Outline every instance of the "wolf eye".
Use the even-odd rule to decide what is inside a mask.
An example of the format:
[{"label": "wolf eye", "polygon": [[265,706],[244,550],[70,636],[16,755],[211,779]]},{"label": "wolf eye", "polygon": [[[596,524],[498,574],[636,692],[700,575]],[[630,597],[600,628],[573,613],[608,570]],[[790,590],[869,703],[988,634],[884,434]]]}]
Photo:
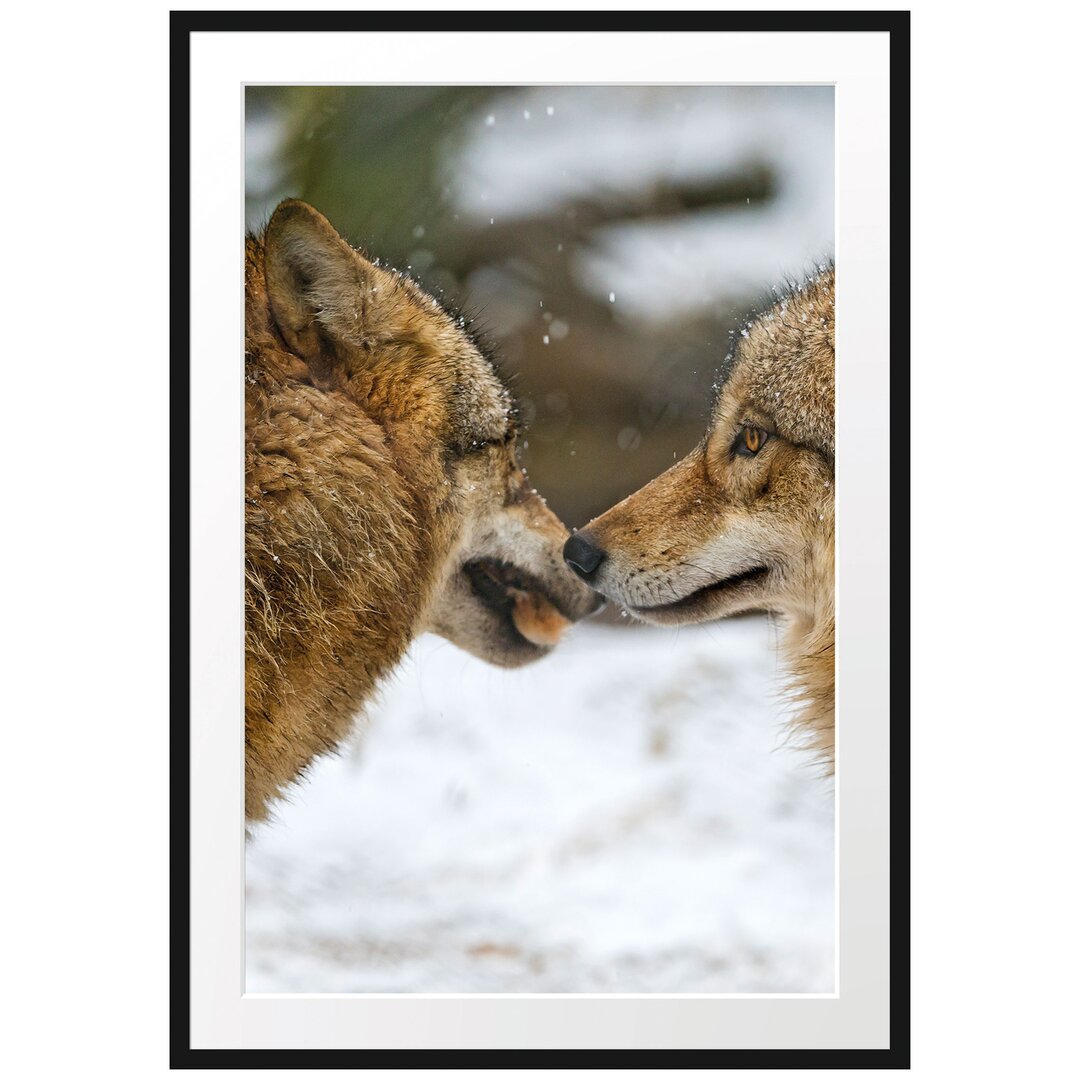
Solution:
[{"label": "wolf eye", "polygon": [[735,453],[745,456],[754,456],[764,446],[768,438],[768,433],[762,429],[750,426],[744,426],[738,434],[734,448]]}]

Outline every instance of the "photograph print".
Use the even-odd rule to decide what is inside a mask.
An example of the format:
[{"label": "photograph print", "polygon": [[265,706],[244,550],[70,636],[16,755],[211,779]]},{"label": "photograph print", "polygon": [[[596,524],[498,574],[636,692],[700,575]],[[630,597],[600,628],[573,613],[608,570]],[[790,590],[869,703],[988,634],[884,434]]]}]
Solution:
[{"label": "photograph print", "polygon": [[312,86],[245,86],[245,840],[244,987],[247,994],[601,994],[832,995],[837,992],[835,768],[844,732],[834,723],[836,277],[833,85]]}]

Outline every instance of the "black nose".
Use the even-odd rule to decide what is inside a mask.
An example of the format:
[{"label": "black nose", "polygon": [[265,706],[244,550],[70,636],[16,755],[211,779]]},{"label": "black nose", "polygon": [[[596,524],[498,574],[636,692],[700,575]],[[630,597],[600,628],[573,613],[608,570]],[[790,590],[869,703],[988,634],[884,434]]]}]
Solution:
[{"label": "black nose", "polygon": [[591,542],[584,532],[575,532],[566,542],[563,549],[564,560],[575,573],[584,580],[588,581],[606,557],[604,551]]}]

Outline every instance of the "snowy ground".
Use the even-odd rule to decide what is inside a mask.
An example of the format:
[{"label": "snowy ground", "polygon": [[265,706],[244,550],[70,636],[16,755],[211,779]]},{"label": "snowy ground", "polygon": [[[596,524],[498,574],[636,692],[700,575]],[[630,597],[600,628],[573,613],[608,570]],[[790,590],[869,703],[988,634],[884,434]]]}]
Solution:
[{"label": "snowy ground", "polygon": [[677,631],[579,626],[552,658],[514,673],[492,669],[437,638],[424,637],[390,686],[357,748],[322,764],[272,823],[257,829],[247,854],[247,991],[261,992],[831,992],[833,988],[833,813],[831,788],[783,738],[772,624],[757,618]]}]

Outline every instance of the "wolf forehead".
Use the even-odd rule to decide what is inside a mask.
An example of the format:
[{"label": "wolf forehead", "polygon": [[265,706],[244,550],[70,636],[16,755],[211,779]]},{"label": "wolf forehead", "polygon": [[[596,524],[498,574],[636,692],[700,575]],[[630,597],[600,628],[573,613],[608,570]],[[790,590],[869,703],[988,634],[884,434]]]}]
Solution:
[{"label": "wolf forehead", "polygon": [[464,315],[431,299],[463,340],[464,347],[458,353],[450,395],[449,407],[458,450],[466,453],[477,446],[496,441],[504,441],[519,433],[521,411],[518,401],[489,344]]},{"label": "wolf forehead", "polygon": [[[409,297],[419,318],[434,320],[441,328],[435,339],[440,346],[432,360],[444,368],[442,379],[438,379],[449,414],[451,447],[457,454],[464,454],[485,444],[506,441],[519,432],[520,408],[509,382],[499,363],[495,349],[487,337],[482,326],[460,306],[425,289],[421,282],[386,265],[381,268],[392,280],[391,291]],[[353,247],[353,251],[362,260],[371,261],[361,248]]]},{"label": "wolf forehead", "polygon": [[[485,444],[507,440],[518,432],[520,412],[517,400],[500,366],[494,349],[482,330],[464,310],[426,290],[420,282],[389,266],[375,262],[390,282],[389,295],[409,298],[415,318],[440,327],[434,337],[426,339],[435,346],[425,359],[425,364],[442,368],[441,377],[436,377],[429,385],[438,386],[448,414],[450,447],[456,454],[463,455]],[[351,248],[362,261],[373,262],[361,248]]]},{"label": "wolf forehead", "polygon": [[[829,264],[806,282],[789,286],[770,308],[755,317],[740,330],[736,347],[727,359],[717,383],[710,428],[727,418],[737,423],[752,419],[770,422],[778,434],[792,442],[804,444],[832,458],[835,452],[835,270]],[[753,415],[730,415],[741,409]]]},{"label": "wolf forehead", "polygon": [[520,411],[516,400],[496,368],[489,364],[486,357],[479,355],[456,377],[451,390],[450,403],[452,427],[456,437],[456,449],[463,453],[486,443],[505,441],[518,433]]}]

